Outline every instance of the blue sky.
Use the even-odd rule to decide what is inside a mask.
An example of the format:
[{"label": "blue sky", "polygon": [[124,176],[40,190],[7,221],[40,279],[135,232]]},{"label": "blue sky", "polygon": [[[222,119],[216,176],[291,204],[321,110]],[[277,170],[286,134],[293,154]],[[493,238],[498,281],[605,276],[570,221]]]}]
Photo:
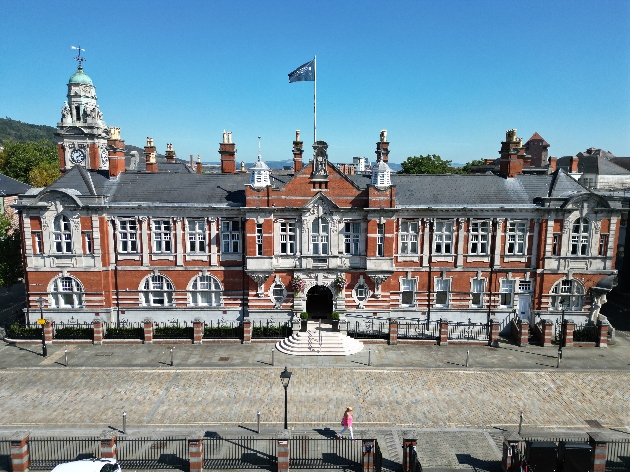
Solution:
[{"label": "blue sky", "polygon": [[26,122],[56,126],[65,97],[67,80],[77,68],[71,44],[86,48],[84,69],[94,82],[106,123],[120,128],[127,143],[141,146],[150,135],[162,153],[170,141],[180,158],[201,154],[203,162],[218,161],[218,144],[224,129],[232,132],[238,150],[237,161],[252,162],[257,155],[257,136],[261,135],[263,160],[289,160],[296,128],[301,130],[306,147],[313,142],[313,82],[289,83],[287,74],[317,54],[317,137],[329,143],[329,158],[334,162],[349,162],[353,156],[365,156],[372,160],[380,129],[388,129],[392,162],[401,162],[411,155],[434,153],[457,163],[497,156],[506,129],[515,128],[526,141],[536,130],[551,144],[550,155],[570,155],[595,145],[620,156],[630,156],[630,2],[626,0],[596,1],[356,1],[129,1],[85,2],[0,0],[4,20],[0,48],[0,115]]}]

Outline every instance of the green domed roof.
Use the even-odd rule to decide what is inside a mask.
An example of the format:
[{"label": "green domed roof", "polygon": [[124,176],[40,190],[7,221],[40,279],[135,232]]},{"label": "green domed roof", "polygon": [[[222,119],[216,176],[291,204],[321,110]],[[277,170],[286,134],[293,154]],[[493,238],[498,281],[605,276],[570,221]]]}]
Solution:
[{"label": "green domed roof", "polygon": [[73,83],[84,84],[93,85],[92,81],[88,75],[84,73],[83,69],[80,65],[78,69],[71,77],[69,81],[69,83]]}]

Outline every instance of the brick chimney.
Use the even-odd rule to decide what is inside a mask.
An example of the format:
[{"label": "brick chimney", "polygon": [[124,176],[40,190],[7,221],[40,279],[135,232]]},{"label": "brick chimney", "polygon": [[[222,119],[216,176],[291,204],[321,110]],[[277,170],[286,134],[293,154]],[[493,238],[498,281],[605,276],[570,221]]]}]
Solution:
[{"label": "brick chimney", "polygon": [[523,165],[523,161],[519,154],[522,156],[522,139],[516,137],[517,129],[511,129],[506,131],[506,137],[505,141],[501,143],[500,158],[500,175],[509,178],[513,178],[517,175],[522,174]]},{"label": "brick chimney", "polygon": [[301,171],[303,164],[302,156],[304,151],[303,150],[303,143],[300,139],[300,130],[296,130],[296,137],[293,143],[293,155],[294,171],[294,175]]},{"label": "brick chimney", "polygon": [[236,173],[236,163],[235,159],[236,153],[235,143],[232,142],[232,133],[223,131],[223,141],[224,142],[220,143],[219,153],[221,156],[221,173],[229,173],[233,174]]},{"label": "brick chimney", "polygon": [[125,159],[124,155],[125,145],[124,141],[120,139],[120,128],[110,127],[110,136],[107,142],[107,148],[109,160],[109,178],[117,178],[119,174],[125,171]]},{"label": "brick chimney", "polygon": [[376,144],[376,150],[375,152],[377,156],[377,162],[380,157],[384,163],[388,163],[389,145],[390,144],[387,140],[387,130],[381,130],[380,135],[380,140]]},{"label": "brick chimney", "polygon": [[196,169],[196,173],[199,174],[203,173],[201,159],[199,154],[197,157]]},{"label": "brick chimney", "polygon": [[578,166],[579,158],[576,156],[571,156],[570,163],[570,172],[573,173],[577,173],[578,171]]},{"label": "brick chimney", "polygon": [[144,149],[146,167],[146,171],[156,173],[158,170],[156,159],[156,148],[154,144],[153,138],[147,136],[147,143]]},{"label": "brick chimney", "polygon": [[193,159],[193,155],[191,153],[190,158],[190,166],[192,170],[194,163]]},{"label": "brick chimney", "polygon": [[167,163],[175,163],[175,150],[174,152],[172,143],[168,143],[167,146],[167,150],[165,151],[165,155]]},{"label": "brick chimney", "polygon": [[553,156],[549,158],[549,168],[551,173],[555,172],[557,169],[557,157]]}]

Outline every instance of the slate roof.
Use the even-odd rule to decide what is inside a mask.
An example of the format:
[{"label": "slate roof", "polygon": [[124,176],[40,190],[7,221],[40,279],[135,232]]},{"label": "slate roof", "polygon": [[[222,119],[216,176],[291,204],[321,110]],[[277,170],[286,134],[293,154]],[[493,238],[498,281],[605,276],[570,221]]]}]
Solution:
[{"label": "slate roof", "polygon": [[630,157],[615,157],[611,159],[611,162],[627,170],[630,170]]},{"label": "slate roof", "polygon": [[544,138],[538,134],[540,133],[535,132],[528,140],[526,143],[526,144],[533,140],[541,140],[543,141],[543,145],[549,145],[549,143],[544,140]]},{"label": "slate roof", "polygon": [[14,196],[25,193],[32,188],[30,185],[21,182],[0,173],[0,195],[9,196]]},{"label": "slate roof", "polygon": [[[603,157],[592,155],[578,155],[578,172],[585,174],[610,175],[625,175],[630,174],[630,171]],[[557,160],[557,168],[569,171],[570,168],[571,156],[563,156]]]}]

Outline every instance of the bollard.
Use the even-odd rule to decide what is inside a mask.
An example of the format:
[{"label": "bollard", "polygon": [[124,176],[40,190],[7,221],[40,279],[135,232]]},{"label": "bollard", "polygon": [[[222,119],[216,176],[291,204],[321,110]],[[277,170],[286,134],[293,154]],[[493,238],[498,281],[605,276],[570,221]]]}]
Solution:
[{"label": "bollard", "polygon": [[257,413],[257,433],[260,434],[260,416],[261,414],[259,410]]},{"label": "bollard", "polygon": [[171,348],[170,351],[171,360],[170,361],[170,365],[172,366],[174,365],[173,354],[173,349],[175,348]]},{"label": "bollard", "polygon": [[65,366],[68,367],[68,350],[66,349],[64,350],[65,358]]},{"label": "bollard", "polygon": [[560,366],[560,356],[558,356],[557,359],[557,368],[561,367]]},{"label": "bollard", "polygon": [[519,427],[518,434],[521,435],[523,419],[523,412],[521,412],[520,415]]},{"label": "bollard", "polygon": [[126,434],[126,413],[124,410],[122,415],[123,417],[123,425],[122,430],[123,434]]},{"label": "bollard", "polygon": [[275,358],[274,353],[275,355],[275,348],[272,348],[271,353],[271,365],[274,366],[275,366]]},{"label": "bollard", "polygon": [[371,366],[371,349],[368,349],[368,366]]},{"label": "bollard", "polygon": [[469,365],[469,350],[467,350],[466,365],[467,368]]}]

